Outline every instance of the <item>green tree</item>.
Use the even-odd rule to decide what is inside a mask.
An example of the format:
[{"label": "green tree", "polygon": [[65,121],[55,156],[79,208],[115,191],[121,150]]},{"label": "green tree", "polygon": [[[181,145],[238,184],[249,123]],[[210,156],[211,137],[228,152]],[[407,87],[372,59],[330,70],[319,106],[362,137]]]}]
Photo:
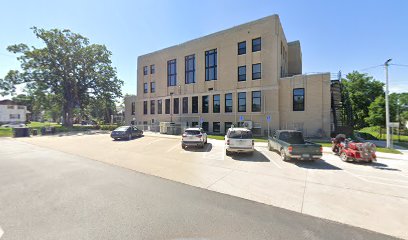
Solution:
[{"label": "green tree", "polygon": [[72,125],[73,112],[75,108],[84,109],[89,105],[92,99],[99,99],[103,98],[106,101],[114,102],[116,98],[121,97],[121,87],[123,83],[116,75],[116,69],[111,66],[111,53],[104,45],[90,44],[88,39],[69,30],[61,30],[57,29],[45,30],[34,27],[33,31],[37,38],[43,41],[45,45],[43,48],[29,47],[24,44],[13,45],[8,47],[8,51],[16,54],[20,54],[17,59],[21,62],[21,67],[22,71],[10,70],[3,80],[0,79],[1,94],[4,95],[15,92],[15,86],[19,84],[25,83],[28,90],[40,96],[50,94],[54,97],[53,103],[60,106],[63,119],[63,124],[68,127]]},{"label": "green tree", "polygon": [[352,123],[356,129],[361,128],[367,126],[366,119],[368,117],[369,107],[372,102],[378,97],[384,94],[383,83],[374,79],[366,74],[360,73],[356,71],[351,72],[342,81],[344,87],[343,89],[344,93],[348,96],[344,103],[350,105],[352,110],[352,117],[351,115]]},{"label": "green tree", "polygon": [[382,96],[377,97],[370,105],[368,108],[368,117],[365,118],[365,121],[371,126],[378,126],[385,127],[385,101],[384,96],[380,95]]}]

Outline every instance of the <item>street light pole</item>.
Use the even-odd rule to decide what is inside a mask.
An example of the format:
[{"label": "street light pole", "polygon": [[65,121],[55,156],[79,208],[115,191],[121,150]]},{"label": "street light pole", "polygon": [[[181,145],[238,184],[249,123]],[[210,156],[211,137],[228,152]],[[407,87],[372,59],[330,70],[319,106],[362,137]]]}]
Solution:
[{"label": "street light pole", "polygon": [[386,147],[389,148],[390,148],[390,138],[389,117],[389,93],[388,74],[388,70],[389,62],[393,59],[389,59],[385,62],[384,67],[385,65],[386,83],[385,97],[386,111]]}]

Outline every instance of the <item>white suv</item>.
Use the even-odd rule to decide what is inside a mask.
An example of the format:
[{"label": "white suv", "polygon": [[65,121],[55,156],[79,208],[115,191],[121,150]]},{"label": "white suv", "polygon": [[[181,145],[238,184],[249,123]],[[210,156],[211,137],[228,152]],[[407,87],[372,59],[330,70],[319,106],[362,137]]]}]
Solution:
[{"label": "white suv", "polygon": [[231,152],[244,152],[252,154],[254,151],[254,141],[252,135],[252,131],[246,128],[229,128],[225,137],[225,143],[226,155],[230,155]]},{"label": "white suv", "polygon": [[206,143],[207,143],[207,135],[202,128],[189,128],[187,129],[186,129],[182,136],[182,147],[183,149],[187,147],[188,146],[194,146],[203,148]]}]

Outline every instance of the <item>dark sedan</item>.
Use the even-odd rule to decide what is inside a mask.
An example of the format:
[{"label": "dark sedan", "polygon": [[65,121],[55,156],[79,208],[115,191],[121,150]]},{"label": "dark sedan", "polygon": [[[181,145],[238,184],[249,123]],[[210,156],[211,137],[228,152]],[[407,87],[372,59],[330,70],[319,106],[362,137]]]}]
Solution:
[{"label": "dark sedan", "polygon": [[130,140],[134,137],[139,137],[143,135],[143,131],[134,126],[121,126],[116,129],[111,133],[111,137],[116,140],[121,139],[125,139]]}]

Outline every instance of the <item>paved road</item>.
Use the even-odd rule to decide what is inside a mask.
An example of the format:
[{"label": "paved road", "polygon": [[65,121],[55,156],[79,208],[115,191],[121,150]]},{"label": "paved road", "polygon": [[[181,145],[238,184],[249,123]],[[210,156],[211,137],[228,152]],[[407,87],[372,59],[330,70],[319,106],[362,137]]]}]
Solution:
[{"label": "paved road", "polygon": [[392,239],[391,237],[357,228],[246,200],[170,181],[73,155],[12,140],[0,139],[0,228],[5,231],[0,240],[13,239],[348,239]]}]

